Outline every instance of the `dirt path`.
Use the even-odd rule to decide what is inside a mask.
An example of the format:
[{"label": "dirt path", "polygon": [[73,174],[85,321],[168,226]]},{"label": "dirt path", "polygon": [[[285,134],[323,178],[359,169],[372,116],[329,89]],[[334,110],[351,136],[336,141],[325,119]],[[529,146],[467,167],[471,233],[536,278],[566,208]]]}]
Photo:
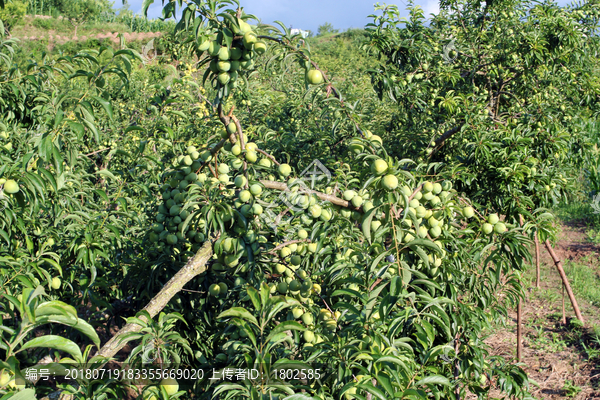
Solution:
[{"label": "dirt path", "polygon": [[[586,323],[585,327],[578,327],[568,297],[564,296],[567,321],[566,327],[560,323],[562,314],[562,283],[551,258],[542,246],[541,251],[541,288],[535,288],[535,267],[530,267],[525,277],[531,286],[527,285],[528,297],[523,305],[523,339],[522,362],[527,373],[540,387],[531,387],[531,391],[537,399],[570,399],[583,400],[600,399],[600,336],[600,329],[593,327],[600,327],[600,310],[579,297],[578,302]],[[586,264],[600,276],[600,247],[585,241],[584,225],[579,224],[563,225],[559,241],[555,247],[555,252],[563,262],[570,261]],[[492,355],[501,355],[508,359],[513,359],[516,354],[516,312],[512,310],[507,328],[498,330],[485,341],[492,346]]]}]

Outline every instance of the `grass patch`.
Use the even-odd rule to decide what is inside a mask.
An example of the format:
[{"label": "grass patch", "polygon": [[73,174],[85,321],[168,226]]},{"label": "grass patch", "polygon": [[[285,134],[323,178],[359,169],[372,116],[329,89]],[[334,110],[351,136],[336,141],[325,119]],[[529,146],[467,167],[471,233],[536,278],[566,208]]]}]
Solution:
[{"label": "grass patch", "polygon": [[600,273],[597,266],[593,267],[593,263],[589,256],[585,263],[575,263],[567,261],[564,268],[574,292],[580,297],[585,299],[595,306],[600,308]]}]

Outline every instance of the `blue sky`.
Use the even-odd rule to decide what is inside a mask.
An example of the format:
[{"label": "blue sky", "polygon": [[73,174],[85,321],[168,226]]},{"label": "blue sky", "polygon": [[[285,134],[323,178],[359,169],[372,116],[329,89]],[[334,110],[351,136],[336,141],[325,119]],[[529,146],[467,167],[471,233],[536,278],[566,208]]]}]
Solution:
[{"label": "blue sky", "polygon": [[[368,0],[243,0],[239,0],[246,13],[253,14],[262,19],[262,23],[271,24],[276,20],[282,21],[288,27],[298,28],[306,30],[311,30],[316,33],[318,27],[327,21],[341,31],[350,28],[363,28],[370,20],[367,16],[374,13],[374,0]],[[148,10],[148,18],[160,17],[162,9],[162,0],[155,0]],[[420,0],[416,2],[425,10],[426,14],[437,11],[437,1],[429,0]],[[129,8],[135,13],[141,13],[142,0],[128,0]],[[392,4],[397,3],[401,9],[405,9],[404,3],[400,0],[388,2]],[[122,8],[122,0],[114,0],[114,8]]]},{"label": "blue sky", "polygon": [[[316,33],[318,27],[327,21],[341,31],[350,28],[363,28],[370,20],[367,15],[373,14],[375,1],[370,0],[239,0],[246,13],[253,14],[262,19],[262,23],[271,24],[276,20],[282,21],[288,27],[298,28],[306,30],[311,30]],[[427,15],[438,11],[438,0],[419,0],[414,3],[421,6]],[[148,18],[155,18],[161,16],[162,6],[162,0],[157,0],[149,7]],[[130,8],[134,13],[141,13],[142,0],[129,0]],[[397,4],[404,12],[404,16],[407,16],[404,0],[388,1],[389,4]],[[115,0],[114,8],[122,7],[122,0]],[[567,0],[559,0],[559,4],[566,4]]]}]

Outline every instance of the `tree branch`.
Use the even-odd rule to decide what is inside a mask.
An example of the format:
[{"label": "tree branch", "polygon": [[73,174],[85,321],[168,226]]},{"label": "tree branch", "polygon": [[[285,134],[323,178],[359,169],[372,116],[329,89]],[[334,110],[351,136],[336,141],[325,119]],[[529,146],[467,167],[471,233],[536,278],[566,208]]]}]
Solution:
[{"label": "tree branch", "polygon": [[[207,240],[194,256],[188,260],[187,264],[172,277],[162,289],[144,308],[152,318],[158,314],[178,292],[182,290],[183,286],[195,277],[207,270],[207,264],[213,253],[212,247],[213,241]],[[97,355],[108,358],[114,357],[120,349],[124,347],[127,342],[120,340],[125,334],[140,331],[142,326],[132,323],[127,324],[101,348]],[[141,316],[140,319],[145,320],[145,317]]]},{"label": "tree branch", "polygon": [[[350,209],[361,212],[360,208],[355,207],[349,202],[335,196],[322,193],[311,189],[307,189],[302,191],[302,193],[315,194],[322,200],[331,202],[333,204]],[[274,189],[282,191],[288,191],[289,189],[286,183],[267,180],[260,180],[260,183],[266,187],[264,188]]]}]

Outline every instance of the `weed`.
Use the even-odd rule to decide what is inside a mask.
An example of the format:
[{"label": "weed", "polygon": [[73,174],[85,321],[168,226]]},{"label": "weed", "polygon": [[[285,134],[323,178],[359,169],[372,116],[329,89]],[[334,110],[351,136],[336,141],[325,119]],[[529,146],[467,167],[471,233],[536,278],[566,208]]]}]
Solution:
[{"label": "weed", "polygon": [[572,381],[566,379],[563,389],[565,396],[570,397],[574,397],[582,391],[581,387],[574,385]]}]

